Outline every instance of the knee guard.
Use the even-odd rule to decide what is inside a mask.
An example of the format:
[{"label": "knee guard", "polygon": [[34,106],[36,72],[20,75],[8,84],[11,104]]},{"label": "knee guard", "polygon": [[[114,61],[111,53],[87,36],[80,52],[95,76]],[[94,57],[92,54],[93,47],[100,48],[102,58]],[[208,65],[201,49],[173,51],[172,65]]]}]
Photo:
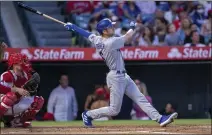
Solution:
[{"label": "knee guard", "polygon": [[40,110],[43,106],[44,102],[44,100],[42,96],[38,97],[40,96],[35,96],[34,99],[34,101],[31,105],[27,110],[20,114],[19,119],[20,117],[20,122],[23,123],[27,121],[30,121],[34,119],[36,115]]},{"label": "knee guard", "polygon": [[18,98],[16,94],[12,92],[8,92],[7,94],[2,97],[1,96],[0,111],[0,118],[6,113],[8,109],[12,107],[18,100]]}]

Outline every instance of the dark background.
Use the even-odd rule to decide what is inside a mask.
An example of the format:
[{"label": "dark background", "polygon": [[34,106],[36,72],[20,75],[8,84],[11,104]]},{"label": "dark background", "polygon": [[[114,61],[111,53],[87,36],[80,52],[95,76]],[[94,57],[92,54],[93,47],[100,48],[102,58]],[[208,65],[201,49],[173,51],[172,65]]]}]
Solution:
[{"label": "dark background", "polygon": [[[203,63],[197,62],[165,62],[161,63],[155,62],[126,62],[126,68],[128,73],[132,79],[137,78],[146,83],[148,92],[152,98],[154,107],[159,110],[159,111],[163,109],[168,102],[176,103],[178,114],[179,112],[179,118],[206,118],[205,112],[211,105],[211,92],[212,94],[211,79],[212,67],[210,62]],[[105,84],[106,73],[109,71],[103,62],[53,62],[51,63],[37,62],[33,64],[34,69],[40,74],[41,78],[41,82],[39,94],[43,96],[46,100],[44,109],[40,113],[41,117],[46,110],[46,106],[50,92],[59,84],[58,79],[59,81],[60,74],[68,74],[71,86],[75,89],[76,97],[77,97],[79,110],[78,119],[82,119],[80,117],[84,107],[85,100],[88,94],[93,93],[95,84]],[[120,119],[129,119],[130,115],[129,114],[131,110],[132,104],[131,100],[125,96],[123,101],[121,113],[115,118]],[[0,68],[1,73],[6,69],[6,65],[4,62]],[[188,110],[188,104],[192,104],[192,110]]]}]

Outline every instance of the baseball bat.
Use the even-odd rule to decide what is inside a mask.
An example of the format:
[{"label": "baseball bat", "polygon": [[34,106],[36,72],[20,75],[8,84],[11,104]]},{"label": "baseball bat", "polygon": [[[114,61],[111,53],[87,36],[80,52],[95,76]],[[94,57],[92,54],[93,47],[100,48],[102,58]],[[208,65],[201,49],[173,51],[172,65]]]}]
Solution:
[{"label": "baseball bat", "polygon": [[61,24],[65,25],[66,23],[63,22],[50,16],[43,13],[37,10],[30,7],[23,3],[19,2],[18,1],[18,6],[33,13],[40,15],[46,18],[54,21]]}]

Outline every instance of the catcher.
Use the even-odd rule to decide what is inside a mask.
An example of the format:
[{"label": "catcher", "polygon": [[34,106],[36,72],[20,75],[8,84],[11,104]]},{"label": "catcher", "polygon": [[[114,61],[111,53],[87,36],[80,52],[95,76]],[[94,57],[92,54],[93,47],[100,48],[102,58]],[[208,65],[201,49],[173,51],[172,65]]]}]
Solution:
[{"label": "catcher", "polygon": [[44,98],[40,96],[36,96],[37,92],[37,89],[40,82],[40,78],[38,73],[34,72],[27,58],[27,56],[19,53],[15,53],[10,55],[8,61],[8,70],[1,75],[0,84],[0,120],[2,117],[4,124],[5,127],[28,127],[32,126],[30,121],[34,119],[36,114],[37,114],[42,107],[44,102]]}]

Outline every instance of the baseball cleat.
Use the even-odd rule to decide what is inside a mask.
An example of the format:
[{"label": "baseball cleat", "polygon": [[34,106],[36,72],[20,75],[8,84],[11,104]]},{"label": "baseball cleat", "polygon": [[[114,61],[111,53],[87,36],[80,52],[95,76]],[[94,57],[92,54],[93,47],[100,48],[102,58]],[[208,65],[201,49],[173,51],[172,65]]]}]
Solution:
[{"label": "baseball cleat", "polygon": [[178,113],[174,112],[176,113],[173,113],[169,115],[165,116],[167,115],[162,115],[161,119],[160,119],[159,123],[161,127],[164,127],[173,122],[176,117],[177,119]]},{"label": "baseball cleat", "polygon": [[82,119],[85,127],[92,128],[93,127],[92,122],[93,119],[86,114],[87,111],[84,111],[82,114]]}]

